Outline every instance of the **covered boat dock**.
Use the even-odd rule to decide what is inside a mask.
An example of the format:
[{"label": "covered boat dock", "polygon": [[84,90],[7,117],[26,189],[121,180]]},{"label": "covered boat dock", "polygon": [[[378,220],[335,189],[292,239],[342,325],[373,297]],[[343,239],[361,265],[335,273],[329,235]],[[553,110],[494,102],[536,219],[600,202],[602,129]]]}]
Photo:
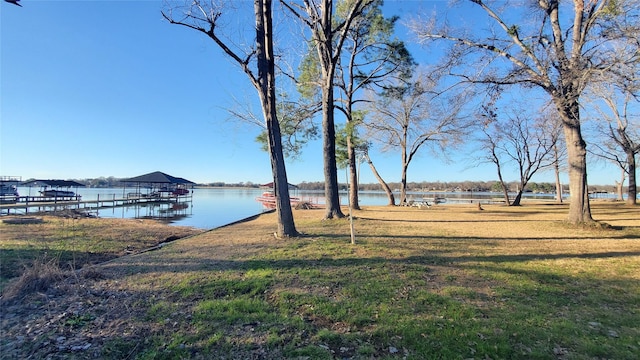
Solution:
[{"label": "covered boat dock", "polygon": [[[69,201],[79,201],[82,197],[76,193],[79,187],[83,187],[86,185],[70,180],[63,180],[41,179],[39,180],[31,180],[20,184],[21,186],[34,187],[39,187],[43,189],[38,192],[41,195],[31,195],[31,191],[29,191],[29,195],[18,197],[18,202],[46,202]],[[75,191],[70,190],[75,188]]]},{"label": "covered boat dock", "polygon": [[133,191],[126,194],[126,197],[131,199],[142,198],[155,198],[159,199],[190,195],[195,183],[183,178],[175,177],[159,171],[158,171],[130,178],[120,179],[127,189],[127,185],[133,185]]},{"label": "covered boat dock", "polygon": [[44,186],[40,196],[20,196],[15,203],[0,205],[0,213],[22,212],[26,214],[30,212],[53,212],[63,210],[75,210],[88,213],[99,209],[150,204],[170,204],[172,209],[185,209],[192,200],[192,190],[195,183],[183,178],[175,177],[158,171],[147,174],[121,180],[123,186],[122,195],[115,195],[105,198],[85,199],[75,193],[71,194],[70,190],[62,190],[63,188],[80,187],[85,185],[73,181],[61,180],[33,180],[23,184],[30,186]]}]

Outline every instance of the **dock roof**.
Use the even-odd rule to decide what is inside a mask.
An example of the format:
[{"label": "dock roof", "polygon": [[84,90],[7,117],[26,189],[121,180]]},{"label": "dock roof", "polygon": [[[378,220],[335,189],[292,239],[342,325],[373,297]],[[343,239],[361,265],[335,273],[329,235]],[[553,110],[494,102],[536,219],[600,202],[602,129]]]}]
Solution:
[{"label": "dock roof", "polygon": [[41,179],[35,179],[23,183],[23,185],[32,186],[41,186],[62,187],[84,187],[85,185],[75,181],[67,180],[42,179]]},{"label": "dock roof", "polygon": [[175,177],[159,171],[150,173],[130,178],[121,179],[122,182],[141,183],[146,183],[169,184],[195,184],[195,183],[183,178]]},{"label": "dock roof", "polygon": [[[261,184],[260,187],[265,188],[274,188],[274,182],[269,182],[271,183]],[[288,183],[288,188],[291,189],[296,189],[299,187],[293,184]]]}]

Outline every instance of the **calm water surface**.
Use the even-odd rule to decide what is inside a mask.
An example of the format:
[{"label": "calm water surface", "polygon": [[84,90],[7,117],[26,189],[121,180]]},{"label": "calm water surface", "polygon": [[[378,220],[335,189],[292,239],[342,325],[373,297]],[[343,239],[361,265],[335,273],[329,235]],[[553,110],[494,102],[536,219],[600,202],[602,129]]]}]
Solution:
[{"label": "calm water surface", "polygon": [[[261,189],[227,188],[198,188],[193,190],[192,201],[179,204],[149,204],[133,206],[105,208],[93,211],[101,218],[158,218],[174,225],[210,229],[224,225],[261,213],[267,210],[262,204],[254,199],[265,191]],[[438,192],[415,192],[409,194],[409,199],[420,201],[437,197],[443,197],[447,199],[447,203],[468,203],[470,199],[479,200],[487,200],[493,198],[500,198],[501,194],[489,193],[452,192],[448,193]],[[121,188],[80,188],[72,190],[83,196],[82,200],[121,198],[129,191]],[[364,191],[359,194],[360,204],[365,206],[384,205],[388,203],[387,196],[383,192],[369,191]],[[291,196],[299,196],[305,199],[310,198],[319,203],[323,203],[323,192],[314,192],[298,191],[292,192]],[[20,195],[38,195],[39,188],[19,187]],[[340,196],[342,204],[347,204],[346,193],[342,192]],[[550,199],[552,195],[542,194],[535,197]],[[534,194],[527,194],[529,198]]]}]

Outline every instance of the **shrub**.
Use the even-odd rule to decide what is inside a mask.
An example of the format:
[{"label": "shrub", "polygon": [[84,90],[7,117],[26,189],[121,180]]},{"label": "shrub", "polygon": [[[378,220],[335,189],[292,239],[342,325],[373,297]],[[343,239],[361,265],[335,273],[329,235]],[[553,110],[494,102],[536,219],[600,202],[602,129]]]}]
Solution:
[{"label": "shrub", "polygon": [[21,276],[9,283],[3,291],[1,301],[6,304],[19,301],[31,294],[39,292],[46,292],[51,285],[65,278],[65,272],[60,267],[56,259],[47,260],[41,259],[33,262],[30,267],[25,268]]}]

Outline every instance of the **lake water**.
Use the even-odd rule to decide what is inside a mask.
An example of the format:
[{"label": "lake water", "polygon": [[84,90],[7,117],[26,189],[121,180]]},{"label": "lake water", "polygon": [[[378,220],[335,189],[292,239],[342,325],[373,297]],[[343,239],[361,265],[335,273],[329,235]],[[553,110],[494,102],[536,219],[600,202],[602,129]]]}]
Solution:
[{"label": "lake water", "polygon": [[[96,210],[92,208],[91,213],[103,218],[154,218],[162,220],[173,225],[184,226],[190,226],[205,229],[210,229],[258,214],[266,210],[263,205],[254,199],[264,191],[259,189],[225,188],[195,188],[191,200],[177,204],[144,204],[103,208]],[[100,199],[124,198],[131,189],[124,190],[120,188],[73,188],[71,190],[82,196],[82,200],[86,201]],[[34,196],[38,195],[39,188],[18,187],[21,196]]]},{"label": "lake water", "polygon": [[[188,226],[205,229],[210,229],[225,225],[269,210],[255,199],[265,191],[261,189],[237,188],[195,188],[191,201],[178,204],[151,204],[105,208],[91,211],[98,216],[105,218],[155,218],[163,220],[173,225]],[[494,193],[448,192],[414,192],[409,194],[409,198],[419,202],[423,199],[446,198],[448,204],[469,203],[471,199],[485,201],[501,197],[501,194]],[[77,193],[85,200],[120,198],[124,197],[124,190],[120,188],[78,188]],[[381,205],[386,205],[388,201],[385,192],[363,191],[359,195],[360,205],[366,206]],[[317,203],[323,203],[323,192],[296,191],[290,195],[301,197],[305,200],[310,199]],[[19,187],[19,193],[23,196],[37,196],[39,188]],[[538,194],[536,198],[552,199],[554,195],[546,194]],[[346,193],[341,192],[341,204],[347,204]],[[534,197],[534,194],[526,194],[527,197]]]}]

